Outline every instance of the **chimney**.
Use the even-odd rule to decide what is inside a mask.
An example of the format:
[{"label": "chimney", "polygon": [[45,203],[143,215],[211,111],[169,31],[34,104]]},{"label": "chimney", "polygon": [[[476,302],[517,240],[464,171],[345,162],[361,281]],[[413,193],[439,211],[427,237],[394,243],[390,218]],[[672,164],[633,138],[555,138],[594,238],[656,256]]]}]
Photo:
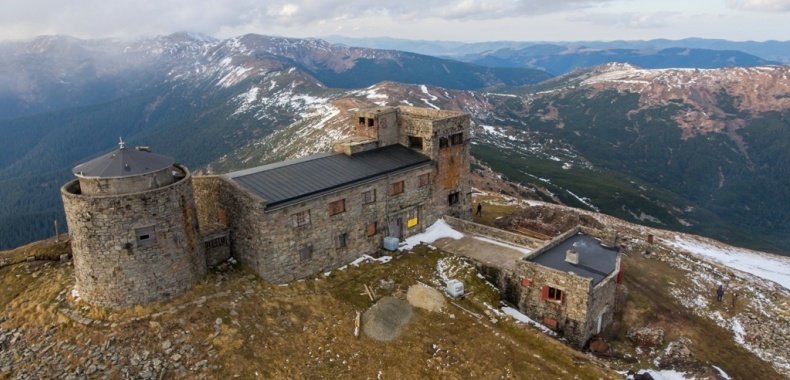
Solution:
[{"label": "chimney", "polygon": [[579,263],[579,253],[573,249],[572,248],[568,250],[567,249],[566,254],[565,261],[572,264],[578,265]]}]

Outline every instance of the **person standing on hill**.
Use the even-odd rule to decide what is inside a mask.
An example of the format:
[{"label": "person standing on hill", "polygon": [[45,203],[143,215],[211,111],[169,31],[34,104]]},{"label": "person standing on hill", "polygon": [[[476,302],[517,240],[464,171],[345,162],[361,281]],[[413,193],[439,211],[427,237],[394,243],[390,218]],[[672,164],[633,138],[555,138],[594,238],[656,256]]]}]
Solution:
[{"label": "person standing on hill", "polygon": [[717,301],[721,302],[723,299],[724,293],[724,289],[722,284],[719,284],[716,292],[717,296]]},{"label": "person standing on hill", "polygon": [[482,214],[482,203],[478,203],[477,205],[476,214],[477,216],[481,216]]}]

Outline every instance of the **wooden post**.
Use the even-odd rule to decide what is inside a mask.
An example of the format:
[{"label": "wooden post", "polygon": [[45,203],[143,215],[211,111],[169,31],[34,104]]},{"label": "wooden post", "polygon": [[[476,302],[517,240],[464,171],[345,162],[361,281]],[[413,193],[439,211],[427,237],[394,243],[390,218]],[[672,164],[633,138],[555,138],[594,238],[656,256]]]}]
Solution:
[{"label": "wooden post", "polygon": [[57,242],[59,242],[59,237],[58,224],[56,218],[54,221],[55,240]]},{"label": "wooden post", "polygon": [[357,338],[358,338],[360,334],[361,316],[361,312],[357,311],[356,313],[355,324],[354,336]]}]

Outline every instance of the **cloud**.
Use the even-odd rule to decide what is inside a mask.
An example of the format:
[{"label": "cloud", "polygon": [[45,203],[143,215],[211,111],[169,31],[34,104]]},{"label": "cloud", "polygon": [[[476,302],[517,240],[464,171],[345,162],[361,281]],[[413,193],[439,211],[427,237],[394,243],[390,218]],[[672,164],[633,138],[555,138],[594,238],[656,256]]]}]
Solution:
[{"label": "cloud", "polygon": [[602,26],[609,26],[632,29],[642,29],[663,28],[671,25],[673,20],[683,16],[678,12],[659,12],[651,13],[626,12],[622,13],[583,13],[567,17],[568,21],[584,22]]},{"label": "cloud", "polygon": [[726,0],[726,3],[729,8],[737,10],[760,12],[790,12],[790,0]]},{"label": "cloud", "polygon": [[[358,19],[380,18],[403,23],[422,22],[428,20],[489,20],[517,17],[527,17],[574,9],[583,9],[609,3],[613,0],[433,0],[384,2],[377,0],[225,0],[220,2],[215,0],[74,0],[54,2],[50,0],[0,1],[0,39],[10,39],[29,32],[67,34],[83,37],[131,36],[161,34],[183,30],[196,31],[208,34],[221,34],[226,31],[253,30],[264,32],[281,28],[314,27],[321,24]],[[335,28],[340,26],[336,24],[326,28]]]}]

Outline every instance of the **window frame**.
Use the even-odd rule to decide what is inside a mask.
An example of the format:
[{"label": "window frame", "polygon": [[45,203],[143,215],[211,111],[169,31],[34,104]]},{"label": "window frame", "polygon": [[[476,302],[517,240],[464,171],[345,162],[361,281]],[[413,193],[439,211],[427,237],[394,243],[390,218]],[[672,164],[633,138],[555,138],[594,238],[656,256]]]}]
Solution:
[{"label": "window frame", "polygon": [[342,233],[335,235],[335,249],[344,249],[348,247],[348,233],[346,232],[342,232]]},{"label": "window frame", "polygon": [[449,135],[449,139],[450,145],[454,146],[457,145],[463,145],[464,141],[463,134],[463,132],[458,132],[460,133],[456,133]]},{"label": "window frame", "polygon": [[459,204],[460,204],[460,193],[461,192],[457,191],[448,194],[448,204],[449,206],[453,206]]},{"label": "window frame", "polygon": [[431,172],[428,172],[418,175],[418,187],[420,188],[425,187],[430,185],[430,181],[431,175],[430,177]]},{"label": "window frame", "polygon": [[[292,220],[294,228],[303,227],[311,224],[311,214],[310,209],[307,209],[296,212],[292,214]],[[300,215],[303,220],[300,223]],[[306,214],[306,217],[302,216]]]},{"label": "window frame", "polygon": [[[394,182],[390,183],[390,196],[397,196],[404,193],[405,191],[405,180],[401,180]],[[400,190],[396,192],[396,188]]]},{"label": "window frame", "polygon": [[313,258],[313,245],[311,244],[307,244],[297,249],[297,253],[299,256],[300,263],[304,263],[312,260]]},{"label": "window frame", "polygon": [[[345,197],[334,201],[328,202],[328,214],[330,217],[344,213],[347,211],[346,206]],[[342,208],[338,210],[337,206],[333,206],[337,204],[341,204]]]},{"label": "window frame", "polygon": [[366,228],[366,237],[373,237],[377,235],[377,228],[378,226],[376,221],[371,222],[367,223]]},{"label": "window frame", "polygon": [[[362,192],[362,205],[366,205],[377,202],[376,201],[376,190],[375,188],[371,188]],[[372,196],[368,197],[368,195],[369,194]]]}]

